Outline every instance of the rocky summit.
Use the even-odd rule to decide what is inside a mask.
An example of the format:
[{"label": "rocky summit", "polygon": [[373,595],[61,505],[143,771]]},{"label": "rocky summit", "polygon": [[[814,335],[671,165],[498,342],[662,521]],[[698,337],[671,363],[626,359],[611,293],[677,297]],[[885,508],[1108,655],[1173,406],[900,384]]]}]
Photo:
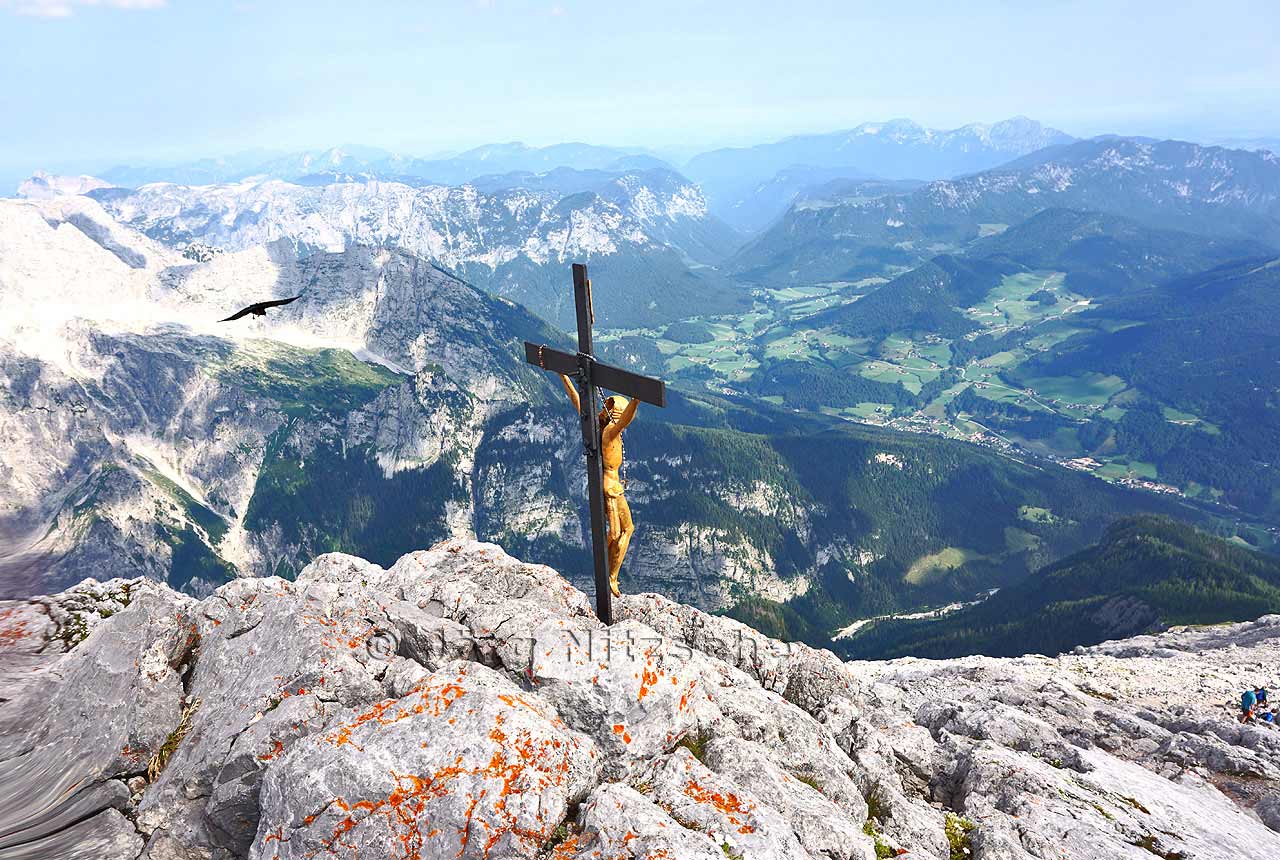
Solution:
[{"label": "rocky summit", "polygon": [[1280,617],[1112,642],[1059,657],[843,662],[828,652],[766,639],[745,626],[651,594],[624,597],[612,629],[596,620],[588,598],[549,567],[520,563],[492,544],[453,540],[404,556],[387,569],[347,555],[322,555],[291,581],[275,577],[234,579],[201,601],[146,579],[85,582],[57,595],[0,603],[0,856],[7,858],[584,858],[1028,858],[1234,858],[1276,856],[1280,839],[1280,730],[1239,724],[1229,704],[1246,684],[1265,681],[1280,655]]}]

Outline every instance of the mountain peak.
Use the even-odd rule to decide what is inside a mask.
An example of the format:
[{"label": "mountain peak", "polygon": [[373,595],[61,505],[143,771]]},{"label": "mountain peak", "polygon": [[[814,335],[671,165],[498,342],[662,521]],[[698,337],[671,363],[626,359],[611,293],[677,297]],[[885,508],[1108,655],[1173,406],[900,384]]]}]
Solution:
[{"label": "mountain peak", "polygon": [[[7,832],[39,842],[51,857],[84,840],[112,841],[127,858],[154,851],[295,859],[341,847],[368,857],[405,840],[431,856],[484,856],[472,834],[504,857],[674,856],[691,860],[755,857],[984,856],[1030,842],[1069,856],[1130,856],[1136,843],[1165,856],[1248,857],[1277,837],[1211,784],[1216,777],[1280,777],[1280,738],[1265,728],[1241,727],[1220,706],[1248,681],[1241,666],[1272,663],[1280,634],[1280,617],[1231,627],[1144,637],[1061,658],[842,663],[830,653],[768,639],[739,623],[650,594],[623,596],[612,629],[595,619],[587,598],[549,567],[521,563],[493,545],[453,539],[383,567],[345,554],[322,555],[291,581],[275,578],[234,580],[201,602],[145,580],[87,581],[59,595],[5,604],[0,652],[26,668],[0,705],[0,723],[30,753],[13,789],[44,800],[13,810]],[[88,787],[77,793],[39,790],[50,772]],[[1278,827],[1272,806],[1259,804],[1257,814]],[[112,720],[87,720],[108,702]],[[1175,778],[1192,767],[1211,779]]]},{"label": "mountain peak", "polygon": [[486,144],[478,146],[464,152],[462,157],[473,156],[480,159],[486,159],[500,155],[509,155],[526,153],[533,148],[520,141],[510,141],[510,142]]},{"label": "mountain peak", "polygon": [[998,121],[990,126],[991,129],[1027,130],[1036,131],[1046,127],[1038,121],[1030,118],[1024,115],[1019,114],[1004,120]]},{"label": "mountain peak", "polygon": [[863,123],[851,130],[850,134],[854,135],[881,136],[888,139],[905,140],[917,138],[928,133],[927,129],[909,118],[895,118],[881,122],[871,122]]},{"label": "mountain peak", "polygon": [[28,199],[49,199],[53,197],[81,195],[97,189],[110,187],[110,183],[96,177],[87,175],[71,176],[50,174],[43,171],[38,171],[18,186],[17,197]]}]

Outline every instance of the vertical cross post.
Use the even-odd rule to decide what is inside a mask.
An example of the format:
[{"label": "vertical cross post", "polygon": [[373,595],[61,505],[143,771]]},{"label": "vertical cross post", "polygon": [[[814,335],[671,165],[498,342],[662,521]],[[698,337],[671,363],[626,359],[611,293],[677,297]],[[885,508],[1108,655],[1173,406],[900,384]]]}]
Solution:
[{"label": "vertical cross post", "polygon": [[585,264],[572,264],[578,336],[578,371],[577,384],[581,411],[580,415],[584,447],[586,452],[588,491],[597,612],[598,618],[607,625],[613,624],[612,604],[608,570],[604,497],[602,485],[602,466],[596,388],[593,377],[594,358],[592,337],[593,309],[587,270]]}]

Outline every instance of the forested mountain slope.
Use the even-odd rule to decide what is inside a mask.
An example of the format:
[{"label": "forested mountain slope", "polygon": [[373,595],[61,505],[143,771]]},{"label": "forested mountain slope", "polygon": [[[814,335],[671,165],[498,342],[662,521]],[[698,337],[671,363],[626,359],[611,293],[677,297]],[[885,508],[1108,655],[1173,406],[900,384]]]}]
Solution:
[{"label": "forested mountain slope", "polygon": [[1109,527],[1099,543],[1048,566],[1032,576],[1003,590],[984,602],[933,618],[876,621],[835,644],[843,652],[861,657],[890,657],[895,656],[950,657],[978,653],[1004,656],[1031,652],[1050,654],[1183,624],[1216,624],[1280,612],[1280,557],[1259,553],[1164,518],[1136,517],[1123,519]]}]

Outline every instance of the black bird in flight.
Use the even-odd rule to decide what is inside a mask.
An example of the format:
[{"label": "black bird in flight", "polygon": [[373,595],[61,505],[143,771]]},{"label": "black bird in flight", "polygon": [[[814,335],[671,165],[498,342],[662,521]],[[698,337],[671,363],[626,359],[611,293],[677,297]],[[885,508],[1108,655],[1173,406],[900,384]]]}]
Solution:
[{"label": "black bird in flight", "polygon": [[302,295],[298,295],[290,298],[265,301],[253,304],[240,310],[234,314],[220,321],[221,322],[233,321],[251,314],[255,316],[266,316],[266,311],[268,308],[285,305],[297,300]]}]

